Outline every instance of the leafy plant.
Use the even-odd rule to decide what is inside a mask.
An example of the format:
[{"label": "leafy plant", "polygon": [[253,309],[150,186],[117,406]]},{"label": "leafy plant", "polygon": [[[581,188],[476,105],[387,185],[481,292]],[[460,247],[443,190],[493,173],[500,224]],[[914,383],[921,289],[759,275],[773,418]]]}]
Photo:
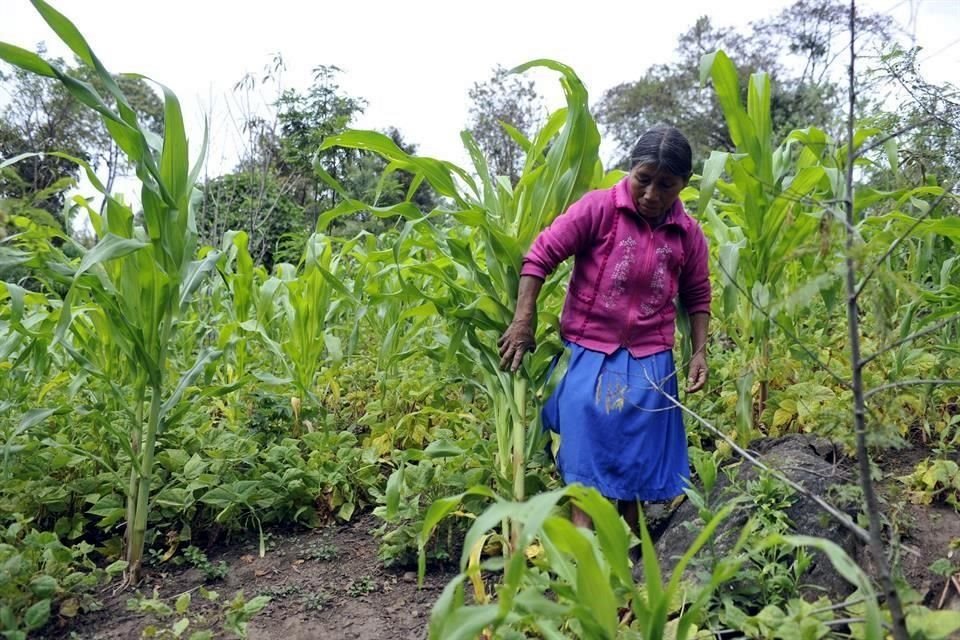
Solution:
[{"label": "leafy plant", "polygon": [[928,459],[920,462],[911,474],[899,477],[900,482],[907,486],[907,496],[910,501],[916,504],[930,504],[936,501],[943,501],[960,511],[960,466],[952,460],[939,459],[933,460]]},{"label": "leafy plant", "polygon": [[[692,558],[708,541],[719,524],[731,511],[730,507],[724,508],[710,521],[676,565],[669,578],[664,581],[647,528],[641,521],[641,541],[644,588],[635,585],[627,557],[631,539],[629,530],[612,505],[594,490],[576,484],[540,494],[523,503],[506,501],[479,487],[466,492],[493,497],[494,503],[478,517],[465,538],[460,574],[447,585],[434,607],[429,628],[431,638],[472,638],[484,631],[529,629],[547,637],[559,637],[563,626],[575,630],[578,637],[615,638],[622,624],[637,630],[642,638],[659,639],[668,634],[680,640],[693,633],[712,592],[736,573],[739,562],[735,556],[719,561],[707,585],[691,587],[681,580]],[[483,546],[499,537],[489,531],[503,518],[513,518],[519,524],[519,549],[525,550],[504,560],[496,558],[482,561]],[[556,513],[555,507],[564,497],[585,511],[593,520],[596,533],[573,526],[568,519]],[[433,503],[425,521],[424,538],[436,523],[455,508],[463,496],[454,496]],[[482,571],[503,572],[503,581],[494,604],[485,592]],[[687,603],[679,617],[668,624],[675,601],[681,598]],[[464,604],[464,582],[472,582],[475,604]],[[634,621],[620,618],[618,608],[625,602]],[[544,594],[548,587],[556,596],[555,601]]]},{"label": "leafy plant", "polygon": [[333,560],[339,555],[339,549],[335,544],[329,543],[323,543],[311,547],[308,554],[308,557],[313,560],[324,562],[328,562]]},{"label": "leafy plant", "polygon": [[[214,637],[218,623],[209,612],[192,610],[193,599],[190,592],[181,593],[174,601],[172,606],[160,597],[156,588],[151,597],[136,596],[127,600],[127,609],[149,615],[164,621],[164,625],[150,624],[143,631],[143,638],[202,640],[209,640]],[[204,603],[220,603],[217,613],[222,630],[238,638],[244,639],[248,637],[248,626],[250,621],[270,603],[270,596],[259,595],[249,600],[245,598],[242,591],[238,591],[231,601],[222,601],[219,592],[206,590],[201,586],[199,593]],[[176,619],[170,626],[166,626],[166,621],[172,618]],[[188,635],[184,635],[192,628],[207,627],[192,631]]]},{"label": "leafy plant", "polygon": [[226,562],[221,560],[215,564],[210,562],[205,553],[197,547],[190,545],[183,552],[186,559],[190,564],[202,573],[207,581],[223,580],[229,572],[229,568]]},{"label": "leafy plant", "polygon": [[95,595],[95,590],[123,571],[125,564],[119,561],[104,569],[98,568],[91,557],[94,547],[84,542],[69,546],[64,545],[55,533],[38,531],[30,526],[30,521],[18,515],[16,521],[0,530],[0,633],[10,640],[24,640],[28,634],[45,626],[54,613],[64,618],[72,618],[82,611],[97,610],[100,605]]},{"label": "leafy plant", "polygon": [[353,597],[358,597],[369,594],[377,590],[377,586],[370,575],[366,575],[352,581],[347,589],[347,594]]},{"label": "leafy plant", "polygon": [[[741,439],[744,443],[752,436],[754,416],[764,413],[769,392],[772,339],[774,329],[800,313],[821,290],[832,288],[838,280],[831,264],[822,262],[819,243],[810,243],[834,213],[824,204],[840,192],[841,174],[830,152],[833,142],[824,132],[813,127],[792,132],[779,146],[774,145],[771,115],[771,80],[766,73],[754,73],[750,78],[745,109],[736,68],[724,52],[718,51],[701,59],[701,82],[711,79],[737,153],[713,151],[704,165],[697,207],[718,247],[718,273],[722,288],[722,310],[737,346],[746,356],[747,370],[737,385],[740,396],[752,397],[754,379],[760,381],[756,406],[743,405],[737,410]],[[725,172],[730,182],[720,179]]]},{"label": "leafy plant", "polygon": [[[85,252],[79,263],[60,261],[72,285],[63,303],[56,336],[61,341],[74,323],[91,322],[102,330],[101,336],[128,364],[127,376],[117,382],[132,392],[129,427],[130,476],[126,493],[127,555],[129,578],[134,583],[140,579],[147,524],[157,435],[168,424],[187,387],[220,352],[206,349],[172,389],[167,385],[169,348],[178,327],[178,318],[215,262],[216,254],[195,262],[196,229],[192,214],[194,187],[201,164],[191,170],[181,108],[176,96],[165,88],[164,131],[162,143],[142,125],[122,91],[72,22],[41,0],[32,1],[39,14],[85,66],[90,68],[105,88],[115,109],[91,86],[69,76],[34,53],[8,44],[0,43],[0,57],[11,64],[63,83],[74,97],[97,112],[113,138],[135,168],[142,185],[143,227],[134,224],[134,211],[108,193],[84,161],[76,160],[108,202],[103,215],[87,210],[99,241],[93,249]],[[76,351],[77,362],[93,377],[110,378],[93,361]],[[46,268],[47,262],[35,258],[22,260],[25,267]],[[115,393],[123,398],[122,386],[114,386]]]}]

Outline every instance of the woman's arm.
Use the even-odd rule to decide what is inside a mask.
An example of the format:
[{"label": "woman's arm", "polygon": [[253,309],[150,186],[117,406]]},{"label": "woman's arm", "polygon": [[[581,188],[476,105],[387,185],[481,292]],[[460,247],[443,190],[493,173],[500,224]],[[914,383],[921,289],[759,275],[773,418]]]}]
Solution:
[{"label": "woman's arm", "polygon": [[525,352],[534,350],[536,346],[533,327],[536,316],[536,302],[545,279],[559,264],[592,242],[601,211],[590,199],[585,197],[571,205],[567,211],[559,216],[545,229],[539,233],[524,258],[520,274],[517,303],[513,320],[498,342],[501,358],[500,367],[506,371],[518,371]]},{"label": "woman's arm", "polygon": [[501,358],[500,369],[516,372],[519,368],[524,354],[528,351],[533,351],[536,346],[533,325],[536,314],[536,302],[543,284],[543,279],[530,275],[523,275],[520,279],[517,304],[513,320],[498,342]]},{"label": "woman's arm", "polygon": [[704,387],[708,378],[708,367],[706,357],[709,317],[709,313],[703,312],[691,314],[690,319],[691,326],[693,354],[690,360],[687,393],[697,392]]}]

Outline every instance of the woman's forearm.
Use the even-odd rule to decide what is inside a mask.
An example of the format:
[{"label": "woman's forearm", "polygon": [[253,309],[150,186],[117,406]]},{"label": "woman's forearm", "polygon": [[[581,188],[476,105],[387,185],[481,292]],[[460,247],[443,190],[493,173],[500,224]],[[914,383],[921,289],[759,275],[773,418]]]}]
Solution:
[{"label": "woman's forearm", "polygon": [[529,275],[523,275],[520,279],[517,303],[513,320],[515,322],[523,322],[531,324],[536,316],[536,303],[544,281],[537,277]]},{"label": "woman's forearm", "polygon": [[690,318],[692,337],[693,354],[701,353],[706,356],[706,350],[710,313],[700,312],[691,315]]}]

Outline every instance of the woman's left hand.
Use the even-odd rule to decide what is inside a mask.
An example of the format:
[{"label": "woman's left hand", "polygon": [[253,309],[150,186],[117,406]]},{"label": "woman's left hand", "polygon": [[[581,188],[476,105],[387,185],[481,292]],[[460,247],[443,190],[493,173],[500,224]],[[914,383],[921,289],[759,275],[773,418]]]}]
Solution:
[{"label": "woman's left hand", "polygon": [[691,393],[701,390],[706,384],[708,377],[708,368],[705,354],[701,351],[697,351],[691,359],[689,365],[688,385],[686,392]]}]

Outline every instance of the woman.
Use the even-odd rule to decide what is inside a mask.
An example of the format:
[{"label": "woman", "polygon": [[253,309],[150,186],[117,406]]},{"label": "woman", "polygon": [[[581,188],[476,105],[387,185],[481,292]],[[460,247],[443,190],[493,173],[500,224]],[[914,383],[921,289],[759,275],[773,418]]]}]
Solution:
[{"label": "woman", "polygon": [[[631,152],[631,172],[613,188],[589,192],[541,232],[524,258],[514,319],[499,341],[502,369],[517,371],[525,352],[535,349],[533,326],[538,295],[545,277],[570,256],[576,257],[561,319],[561,335],[572,353],[566,374],[543,408],[544,425],[561,434],[557,464],[564,481],[595,487],[608,499],[616,500],[621,514],[635,531],[638,525],[638,501],[670,499],[680,494],[689,475],[687,447],[681,412],[663,393],[678,397],[673,356],[676,296],[691,318],[693,355],[689,364],[687,393],[702,390],[707,380],[706,346],[710,300],[707,245],[701,228],[684,210],[678,197],[693,172],[689,141],[675,127],[657,126],[643,134]],[[590,517],[574,506],[572,514],[574,525],[592,527]]]}]

